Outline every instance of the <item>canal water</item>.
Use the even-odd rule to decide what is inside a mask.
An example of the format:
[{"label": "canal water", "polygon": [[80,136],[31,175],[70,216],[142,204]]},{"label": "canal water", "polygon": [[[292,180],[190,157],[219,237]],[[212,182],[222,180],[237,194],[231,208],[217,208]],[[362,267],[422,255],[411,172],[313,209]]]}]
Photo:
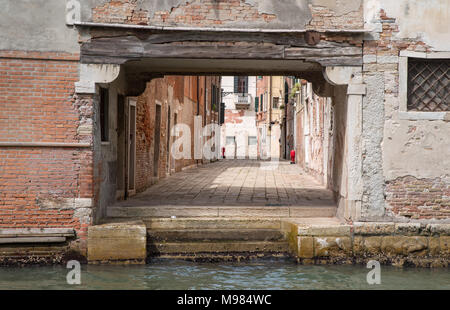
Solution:
[{"label": "canal water", "polygon": [[401,268],[389,266],[381,266],[381,285],[369,285],[366,280],[369,270],[363,266],[303,266],[289,260],[264,260],[241,263],[199,263],[171,260],[154,260],[149,264],[141,266],[105,266],[81,265],[81,285],[67,285],[66,276],[70,270],[62,266],[18,267],[0,267],[0,290],[19,289],[107,289],[156,290],[175,289],[179,290],[200,289],[219,290],[248,289],[285,289],[289,290],[332,289],[422,289],[431,290],[450,289],[450,269],[446,268],[427,269],[407,268]]}]

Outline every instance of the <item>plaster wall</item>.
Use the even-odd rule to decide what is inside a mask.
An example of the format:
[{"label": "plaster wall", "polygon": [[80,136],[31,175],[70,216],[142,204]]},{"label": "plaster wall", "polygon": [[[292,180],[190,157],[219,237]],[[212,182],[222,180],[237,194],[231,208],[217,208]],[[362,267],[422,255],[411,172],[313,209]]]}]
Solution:
[{"label": "plaster wall", "polygon": [[407,57],[432,58],[450,58],[450,45],[448,39],[450,32],[450,26],[447,21],[450,13],[450,3],[445,0],[418,1],[414,0],[389,1],[381,0],[365,0],[364,5],[364,14],[367,27],[374,30],[366,39],[364,50],[364,82],[367,86],[367,93],[363,100],[363,170],[364,190],[361,216],[365,220],[391,220],[400,221],[423,220],[448,220],[449,199],[448,194],[450,168],[450,147],[447,142],[450,135],[449,113],[443,112],[436,113],[408,111],[406,105]]},{"label": "plaster wall", "polygon": [[385,11],[387,16],[395,18],[399,26],[399,32],[395,34],[394,39],[398,40],[407,39],[416,39],[424,42],[436,51],[450,51],[450,41],[448,40],[450,32],[450,24],[448,21],[450,17],[450,2],[447,0],[398,0],[394,1],[386,0],[364,0],[364,16],[365,22],[372,27],[380,24],[377,17],[381,9]]},{"label": "plaster wall", "polygon": [[50,51],[75,53],[79,51],[78,38],[78,32],[72,26],[66,26],[66,1],[58,0],[2,0],[0,6],[0,50]]}]

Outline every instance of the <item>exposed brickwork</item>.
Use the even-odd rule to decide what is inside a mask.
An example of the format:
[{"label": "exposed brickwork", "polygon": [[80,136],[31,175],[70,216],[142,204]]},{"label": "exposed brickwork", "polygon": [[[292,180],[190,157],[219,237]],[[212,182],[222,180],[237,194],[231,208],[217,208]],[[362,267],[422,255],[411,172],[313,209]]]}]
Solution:
[{"label": "exposed brickwork", "polygon": [[[136,0],[113,0],[93,9],[93,21],[107,23],[119,23],[149,25],[180,26],[186,25],[198,27],[203,27],[225,25],[235,23],[258,22],[269,23],[279,18],[276,15],[258,11],[258,8],[251,5],[242,0],[224,0],[220,1],[208,0],[194,0],[180,6],[174,7],[167,11],[162,11],[150,12],[140,9]],[[308,25],[306,25],[306,29],[326,30],[327,29],[361,29],[364,25],[362,3],[358,10],[340,14],[329,8],[310,4],[309,9],[311,10],[312,18]],[[338,0],[337,6],[342,5],[341,0]]]},{"label": "exposed brickwork", "polygon": [[[320,6],[309,5],[312,15],[312,19],[309,24],[306,28],[309,29],[319,30],[332,29],[360,29],[364,28],[363,7],[363,1],[361,1],[361,5],[359,10],[353,11],[345,14],[339,15],[331,9],[326,7]],[[336,5],[342,5],[341,1],[346,1],[344,0],[338,0]]]},{"label": "exposed brickwork", "polygon": [[209,26],[220,25],[235,22],[262,21],[269,22],[273,20],[277,17],[271,14],[261,13],[255,8],[241,0],[233,0],[218,2],[211,0],[196,0],[174,8],[169,11],[155,11],[152,18],[148,12],[138,9],[136,0],[123,0],[121,1],[111,1],[106,3],[102,6],[93,9],[93,18],[94,22],[116,23],[143,24],[160,25],[172,25]]},{"label": "exposed brickwork", "polygon": [[113,0],[93,9],[93,21],[96,22],[121,23],[138,24],[142,24],[144,25],[148,23],[148,12],[143,10],[137,9],[137,0]]},{"label": "exposed brickwork", "polygon": [[422,179],[418,179],[411,176],[396,179],[396,180],[387,182],[386,191],[387,194],[386,199],[392,213],[396,215],[413,219],[445,219],[450,217],[450,178]]},{"label": "exposed brickwork", "polygon": [[363,50],[364,58],[364,64],[363,68],[364,74],[369,74],[372,72],[384,72],[385,78],[385,93],[397,96],[398,94],[398,84],[399,80],[398,73],[398,58],[400,50],[408,50],[424,52],[430,51],[430,47],[423,42],[411,39],[395,40],[393,39],[393,35],[399,32],[398,25],[395,19],[387,17],[383,9],[381,10],[379,19],[382,26],[382,31],[379,35],[379,40],[365,41]]},{"label": "exposed brickwork", "polygon": [[262,21],[269,22],[275,19],[277,17],[271,14],[261,13],[255,8],[241,0],[233,0],[218,2],[211,0],[197,0],[182,6],[174,8],[169,12],[156,12],[154,17],[151,23],[160,24],[188,24],[194,26],[203,26],[220,25],[235,22],[239,22]]},{"label": "exposed brickwork", "polygon": [[0,134],[2,141],[38,142],[77,142],[77,131],[79,118],[73,98],[74,84],[78,79],[78,63],[64,60],[43,60],[53,58],[53,54],[40,54],[45,59],[22,59],[23,53],[19,53],[16,58],[2,58],[3,52],[0,56],[0,103],[2,107],[0,111]]},{"label": "exposed brickwork", "polygon": [[[74,96],[74,83],[79,80],[78,73],[78,54],[8,51],[0,51],[0,132],[1,142],[89,143],[92,139],[92,124],[88,125],[92,118],[92,100]],[[28,147],[0,147],[0,228],[39,227],[68,227],[76,229],[78,237],[85,238],[89,219],[75,209],[42,208],[41,201],[52,201],[64,203],[67,199],[92,198],[92,148]]]}]

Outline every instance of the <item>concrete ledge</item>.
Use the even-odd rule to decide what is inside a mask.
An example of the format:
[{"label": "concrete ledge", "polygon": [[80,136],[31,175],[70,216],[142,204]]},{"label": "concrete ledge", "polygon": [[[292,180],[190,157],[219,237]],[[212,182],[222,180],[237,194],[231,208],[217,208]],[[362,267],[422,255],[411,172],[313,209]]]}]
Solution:
[{"label": "concrete ledge", "polygon": [[131,222],[112,223],[88,227],[88,263],[131,263],[144,264],[146,259],[146,225],[141,221],[135,221]]}]

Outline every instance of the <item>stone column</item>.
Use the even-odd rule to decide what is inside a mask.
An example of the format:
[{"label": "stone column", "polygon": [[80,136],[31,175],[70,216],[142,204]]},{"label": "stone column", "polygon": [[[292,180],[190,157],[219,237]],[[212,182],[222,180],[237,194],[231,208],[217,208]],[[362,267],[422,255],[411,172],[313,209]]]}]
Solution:
[{"label": "stone column", "polygon": [[347,86],[347,103],[346,140],[345,161],[344,163],[345,171],[342,172],[346,175],[346,182],[342,183],[341,195],[345,197],[345,201],[340,203],[338,210],[338,216],[355,221],[359,220],[361,212],[361,207],[363,190],[362,177],[362,111],[363,97],[366,93],[366,86],[362,82],[361,67],[327,67],[324,71],[324,75],[326,79],[330,84],[338,86]]},{"label": "stone column", "polygon": [[[99,126],[98,104],[96,104],[97,96],[97,84],[108,84],[114,81],[119,77],[120,71],[120,65],[108,64],[80,64],[80,70],[79,81],[75,83],[75,90],[76,96],[80,102],[85,104],[79,104],[80,114],[82,118],[78,130],[78,135],[82,136],[83,141],[88,141],[91,145],[91,161],[93,172],[92,179],[93,197],[85,200],[85,204],[89,205],[92,211],[85,214],[85,221],[92,225],[96,223],[104,214],[101,203],[101,193],[100,189],[101,177],[100,167],[101,159],[101,142]],[[90,216],[90,220],[86,219]]]}]

